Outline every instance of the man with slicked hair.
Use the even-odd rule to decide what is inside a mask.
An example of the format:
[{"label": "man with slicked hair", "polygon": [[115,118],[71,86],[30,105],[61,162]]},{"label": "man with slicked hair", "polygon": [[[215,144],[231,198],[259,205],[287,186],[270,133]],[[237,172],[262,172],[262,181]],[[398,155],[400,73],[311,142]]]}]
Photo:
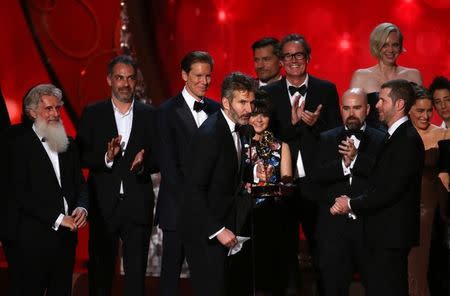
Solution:
[{"label": "man with slicked hair", "polygon": [[213,67],[213,60],[209,53],[201,51],[194,51],[186,54],[181,61],[181,77],[186,82],[182,91],[162,104],[158,110],[157,128],[159,132],[160,160],[161,180],[156,211],[155,223],[163,230],[163,248],[159,295],[164,296],[177,295],[178,282],[182,265],[185,258],[185,254],[177,227],[177,211],[183,197],[183,188],[186,177],[186,166],[189,158],[188,149],[192,136],[206,119],[212,114],[220,109],[220,104],[206,97],[206,93],[210,86]]}]

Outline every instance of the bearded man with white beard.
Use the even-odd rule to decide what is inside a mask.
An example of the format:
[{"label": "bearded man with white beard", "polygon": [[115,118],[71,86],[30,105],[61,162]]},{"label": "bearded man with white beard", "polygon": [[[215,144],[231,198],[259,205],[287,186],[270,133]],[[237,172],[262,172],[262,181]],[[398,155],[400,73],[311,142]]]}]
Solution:
[{"label": "bearded man with white beard", "polygon": [[10,259],[10,269],[12,277],[12,290],[15,295],[71,295],[72,277],[77,239],[77,230],[86,225],[88,202],[87,189],[82,173],[77,149],[72,140],[67,136],[60,117],[60,112],[63,104],[61,90],[50,84],[40,84],[30,90],[24,99],[23,108],[26,116],[33,122],[32,126],[22,126],[19,132],[8,138],[3,159],[8,158],[7,165],[10,174],[8,188],[8,206],[6,224]]}]

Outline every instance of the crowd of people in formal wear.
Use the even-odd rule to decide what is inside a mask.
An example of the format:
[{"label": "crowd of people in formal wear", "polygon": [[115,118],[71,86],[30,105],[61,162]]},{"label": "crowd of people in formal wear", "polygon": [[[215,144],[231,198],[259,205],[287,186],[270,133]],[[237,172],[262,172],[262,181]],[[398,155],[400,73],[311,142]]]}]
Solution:
[{"label": "crowd of people in formal wear", "polygon": [[[152,224],[163,230],[163,248],[159,295],[172,296],[180,294],[178,283],[183,262],[187,259],[194,296],[233,295],[299,295],[301,272],[299,266],[299,224],[307,239],[312,267],[317,273],[317,293],[324,296],[348,296],[351,283],[357,273],[367,295],[431,296],[427,278],[433,226],[437,220],[446,227],[450,161],[450,81],[444,77],[436,77],[428,89],[423,86],[419,70],[397,65],[397,59],[403,51],[403,35],[396,25],[382,22],[370,34],[370,51],[378,62],[372,67],[356,70],[340,101],[335,84],[309,74],[308,69],[312,49],[304,36],[293,33],[280,39],[265,37],[252,44],[256,78],[240,72],[232,72],[222,80],[220,99],[216,100],[206,97],[215,64],[210,54],[201,50],[186,53],[180,64],[183,89],[156,108],[140,102],[135,95],[138,66],[136,60],[126,55],[117,56],[108,64],[106,77],[112,96],[83,108],[75,140],[67,136],[61,119],[62,91],[50,83],[37,85],[23,99],[23,123],[5,129],[2,134],[2,192],[1,240],[8,262],[12,295],[61,296],[71,294],[77,230],[89,223],[89,296],[112,295],[119,245],[123,259],[124,295],[134,296],[145,295],[145,275]],[[161,172],[161,181],[155,215],[151,173]],[[433,110],[443,119],[441,127],[430,123]],[[82,169],[89,169],[87,180],[83,177]]]}]

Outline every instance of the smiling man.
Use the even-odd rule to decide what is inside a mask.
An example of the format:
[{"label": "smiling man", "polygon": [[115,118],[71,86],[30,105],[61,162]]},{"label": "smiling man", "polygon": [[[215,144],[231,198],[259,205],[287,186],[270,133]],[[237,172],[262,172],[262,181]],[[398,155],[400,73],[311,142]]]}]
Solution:
[{"label": "smiling man", "polygon": [[61,90],[50,84],[41,84],[31,89],[24,99],[23,105],[25,114],[32,122],[32,126],[23,125],[23,130],[12,138],[4,139],[9,149],[7,163],[2,162],[6,168],[11,164],[8,179],[12,182],[5,184],[10,192],[7,215],[7,223],[11,230],[10,245],[13,249],[13,258],[9,267],[12,273],[12,290],[19,295],[71,295],[72,274],[77,240],[77,230],[86,225],[88,203],[87,188],[81,172],[77,148],[71,139],[67,136],[60,116],[63,103]]},{"label": "smiling man", "polygon": [[280,46],[281,51],[280,56],[287,77],[263,87],[270,96],[273,111],[270,121],[272,130],[277,138],[289,144],[291,150],[294,172],[298,184],[295,196],[291,201],[293,213],[286,213],[285,217],[291,217],[291,221],[286,223],[291,226],[292,242],[288,245],[292,246],[291,255],[292,269],[297,269],[298,235],[298,219],[300,219],[311,248],[314,249],[313,241],[316,215],[317,210],[315,205],[311,200],[313,193],[303,190],[310,181],[317,150],[317,140],[321,132],[341,125],[341,117],[339,111],[339,100],[336,87],[333,83],[319,79],[307,73],[307,69],[311,59],[311,48],[304,36],[297,34],[289,34],[282,39]]},{"label": "smiling man", "polygon": [[183,197],[183,186],[186,176],[186,165],[189,158],[188,147],[192,137],[202,123],[212,114],[221,108],[217,102],[205,97],[211,83],[211,77],[214,63],[209,53],[201,51],[193,51],[185,55],[181,62],[181,78],[186,82],[182,91],[162,104],[158,110],[158,127],[160,143],[160,155],[159,160],[161,172],[161,181],[157,204],[155,222],[163,231],[163,249],[159,295],[164,296],[177,295],[178,282],[185,254],[177,228],[177,211]]},{"label": "smiling man", "polygon": [[440,127],[446,128],[450,128],[450,82],[445,76],[439,76],[434,78],[430,86],[430,92],[433,98],[433,103],[439,116],[440,116],[443,121]]},{"label": "smiling man", "polygon": [[178,227],[186,253],[192,280],[194,295],[204,296],[225,295],[226,289],[225,276],[226,258],[228,250],[237,243],[236,232],[236,211],[240,210],[236,207],[236,194],[240,185],[239,174],[242,150],[240,136],[236,129],[237,125],[247,124],[254,107],[255,94],[255,84],[252,78],[241,73],[231,73],[224,80],[222,84],[222,109],[208,118],[193,136],[189,151],[189,159],[186,171],[184,191],[184,196],[181,201],[178,223]]},{"label": "smiling man", "polygon": [[367,247],[367,295],[408,295],[408,285],[407,260],[411,247],[419,244],[420,203],[421,183],[424,160],[424,146],[421,138],[412,124],[407,115],[411,107],[414,96],[414,90],[408,81],[401,79],[396,79],[384,83],[381,88],[377,105],[380,121],[387,125],[389,137],[382,151],[377,158],[377,162],[369,180],[370,188],[361,195],[354,197],[343,194],[337,198],[330,210],[332,214],[347,214],[352,212],[363,219],[364,227],[364,242]]}]

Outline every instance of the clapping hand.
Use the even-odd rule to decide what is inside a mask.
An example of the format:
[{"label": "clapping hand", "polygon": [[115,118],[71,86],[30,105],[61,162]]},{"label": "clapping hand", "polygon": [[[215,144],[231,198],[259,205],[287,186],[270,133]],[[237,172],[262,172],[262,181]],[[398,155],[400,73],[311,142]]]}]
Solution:
[{"label": "clapping hand", "polygon": [[145,151],[144,152],[144,148],[137,153],[131,166],[130,171],[137,171],[141,168],[143,163]]},{"label": "clapping hand", "polygon": [[357,149],[354,144],[354,141],[348,137],[344,140],[342,140],[338,147],[339,149],[339,153],[342,155],[345,166],[348,167],[355,158],[357,154]]},{"label": "clapping hand", "polygon": [[112,139],[111,140],[108,144],[106,156],[108,162],[109,162],[113,161],[121,149],[121,143],[122,137],[123,136],[119,135],[118,136]]},{"label": "clapping hand", "polygon": [[295,125],[301,120],[304,113],[305,101],[304,101],[299,105],[300,96],[297,96],[292,106],[291,113],[291,121],[292,125]]},{"label": "clapping hand", "polygon": [[[321,103],[316,109],[314,112],[309,111],[307,110],[303,111],[301,118],[301,120],[307,124],[309,126],[313,126],[317,121],[320,115],[322,107]],[[304,104],[304,103],[305,102],[301,103]]]}]

